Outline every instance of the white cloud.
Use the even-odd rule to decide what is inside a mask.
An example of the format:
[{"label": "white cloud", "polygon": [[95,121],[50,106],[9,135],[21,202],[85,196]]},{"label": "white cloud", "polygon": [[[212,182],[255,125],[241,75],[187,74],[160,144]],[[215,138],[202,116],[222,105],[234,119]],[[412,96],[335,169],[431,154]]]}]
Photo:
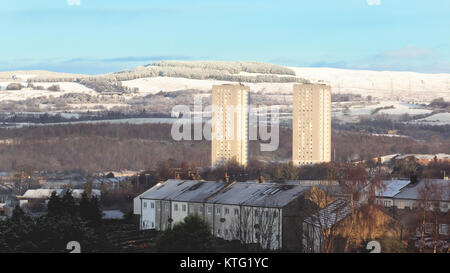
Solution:
[{"label": "white cloud", "polygon": [[366,3],[370,6],[377,6],[381,5],[381,0],[366,0]]},{"label": "white cloud", "polygon": [[77,6],[81,5],[81,0],[66,0],[67,4],[70,6]]}]

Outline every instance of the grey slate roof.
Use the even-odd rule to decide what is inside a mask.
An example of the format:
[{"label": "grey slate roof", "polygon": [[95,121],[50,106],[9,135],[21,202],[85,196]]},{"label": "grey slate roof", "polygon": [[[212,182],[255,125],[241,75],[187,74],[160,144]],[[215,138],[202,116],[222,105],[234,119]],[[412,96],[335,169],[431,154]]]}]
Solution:
[{"label": "grey slate roof", "polygon": [[191,180],[168,180],[162,184],[154,187],[140,196],[140,198],[144,199],[167,200],[185,202],[199,202],[214,203],[228,205],[240,205],[264,207],[284,207],[292,201],[297,198],[311,187],[293,184],[284,184],[267,183],[263,184],[252,182],[237,182],[233,183],[217,182],[210,182]]},{"label": "grey slate roof", "polygon": [[382,183],[384,187],[383,189],[376,190],[376,196],[379,197],[392,197],[400,193],[403,188],[410,184],[410,180],[383,180]]},{"label": "grey slate roof", "polygon": [[326,207],[320,210],[318,213],[311,216],[304,220],[304,221],[317,227],[327,228],[331,228],[336,224],[340,222],[350,214],[350,208],[347,201],[342,199],[338,199]]},{"label": "grey slate roof", "polygon": [[[421,180],[420,182],[414,185],[412,184],[403,188],[398,194],[394,196],[394,198],[405,199],[417,200],[420,199],[420,192],[419,194],[420,189],[424,187],[425,183],[425,180]],[[441,198],[443,199],[439,200],[440,201],[450,201],[450,180],[432,179],[433,180],[429,180],[432,184],[436,184],[442,186]]]},{"label": "grey slate roof", "polygon": [[253,182],[237,182],[223,190],[220,194],[215,195],[208,200],[209,203],[215,203],[227,205],[238,205],[242,204],[252,197],[257,195],[262,192],[273,184],[260,184]]}]

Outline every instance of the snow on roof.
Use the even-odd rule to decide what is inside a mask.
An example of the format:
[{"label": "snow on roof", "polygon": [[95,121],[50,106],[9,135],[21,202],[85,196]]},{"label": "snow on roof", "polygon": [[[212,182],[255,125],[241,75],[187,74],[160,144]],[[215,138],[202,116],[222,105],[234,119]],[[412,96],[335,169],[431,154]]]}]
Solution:
[{"label": "snow on roof", "polygon": [[280,184],[278,185],[271,185],[262,192],[260,192],[257,194],[253,195],[243,203],[243,205],[265,207],[284,207],[292,201],[302,195],[306,191],[311,188],[307,186],[297,185],[286,185]]},{"label": "snow on roof", "polygon": [[350,208],[347,204],[348,202],[342,199],[338,199],[326,207],[318,211],[318,213],[311,216],[304,220],[306,222],[315,226],[320,227],[330,228],[341,221],[345,218],[350,214]]},{"label": "snow on roof", "polygon": [[450,155],[449,154],[439,153],[437,154],[408,154],[400,155],[395,159],[404,159],[410,157],[414,157],[417,159],[428,160],[432,160],[436,157],[438,160],[442,160],[444,159],[448,160],[450,159]]},{"label": "snow on roof", "polygon": [[410,184],[410,180],[386,180],[381,182],[383,183],[383,189],[376,190],[376,196],[381,197],[393,197],[399,193],[403,188],[409,184]]},{"label": "snow on roof", "polygon": [[[424,187],[425,183],[426,180],[421,180],[419,183],[415,184],[411,184],[408,186],[403,188],[394,198],[404,199],[419,200],[420,198],[420,190]],[[428,181],[432,183],[434,185],[438,185],[442,186],[441,199],[440,201],[450,201],[450,182],[449,180],[437,179],[429,179]]]},{"label": "snow on roof", "polygon": [[[72,196],[77,199],[80,199],[85,190],[83,189],[73,189],[72,192]],[[101,191],[97,189],[92,189],[91,194],[91,196],[95,196],[99,197],[101,195]]]},{"label": "snow on roof", "polygon": [[28,199],[45,199],[50,198],[53,192],[57,192],[55,193],[59,196],[63,195],[64,189],[33,189],[31,190],[27,190],[23,196],[21,197]]},{"label": "snow on roof", "polygon": [[208,182],[192,180],[169,180],[164,183],[156,186],[141,194],[140,198],[146,199],[165,200],[188,202],[202,202],[234,205],[260,206],[263,207],[283,207],[299,196],[311,187],[293,184],[283,184],[267,183],[263,184],[252,182],[237,182],[233,183],[217,182]]},{"label": "snow on roof", "polygon": [[227,205],[238,205],[242,204],[250,198],[271,187],[272,184],[260,184],[252,182],[236,182],[228,187],[218,194],[214,196],[207,201],[210,203],[215,203]]},{"label": "snow on roof", "polygon": [[205,202],[209,198],[214,195],[218,193],[227,186],[229,185],[229,183],[221,182],[210,182],[196,181],[192,186],[188,187],[178,195],[171,195],[169,198],[174,201],[191,202]]},{"label": "snow on roof", "polygon": [[0,192],[11,192],[13,190],[13,186],[11,185],[5,184],[1,184],[0,187]]},{"label": "snow on roof", "polygon": [[[24,199],[45,199],[50,198],[53,192],[57,192],[55,193],[59,196],[62,196],[68,190],[66,189],[34,189],[30,190],[27,190],[23,196],[18,196]],[[73,189],[72,192],[72,196],[77,199],[81,197],[84,191],[83,189]],[[99,196],[101,195],[101,191],[96,189],[92,189],[92,196]]]},{"label": "snow on roof", "polygon": [[171,196],[176,196],[185,190],[194,185],[198,181],[194,180],[180,180],[170,179],[163,183],[159,183],[147,191],[140,195],[140,198],[145,199],[153,199],[158,200],[167,199]]}]

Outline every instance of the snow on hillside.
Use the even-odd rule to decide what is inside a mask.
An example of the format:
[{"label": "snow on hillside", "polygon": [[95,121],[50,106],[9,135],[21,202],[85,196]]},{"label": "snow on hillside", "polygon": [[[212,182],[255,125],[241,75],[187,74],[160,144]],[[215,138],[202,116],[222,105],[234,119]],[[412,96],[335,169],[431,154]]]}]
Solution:
[{"label": "snow on hillside", "polygon": [[430,101],[435,98],[442,97],[450,101],[450,74],[428,74],[409,72],[374,71],[352,70],[325,68],[309,68],[289,67],[295,71],[297,76],[305,78],[313,82],[321,81],[331,85],[333,93],[351,93],[360,94],[365,96],[370,95],[374,97],[391,99],[396,98],[407,101],[413,100],[420,101]]},{"label": "snow on hillside", "polygon": [[[140,93],[149,93],[153,94],[161,91],[168,92],[189,89],[197,89],[203,91],[210,91],[213,85],[228,84],[237,84],[235,82],[212,80],[202,80],[181,78],[163,77],[156,77],[154,78],[144,78],[122,82],[124,86],[131,88],[139,88]],[[249,86],[252,92],[277,93],[288,93],[292,92],[293,83],[245,83],[246,86]]]},{"label": "snow on hillside", "polygon": [[[386,72],[321,68],[308,68],[290,67],[299,77],[307,79],[313,82],[322,82],[331,85],[333,93],[349,93],[360,94],[364,96],[370,96],[381,99],[428,102],[439,97],[450,100],[450,74],[426,74],[410,72]],[[222,84],[231,82],[212,80],[200,80],[180,78],[158,77],[154,78],[145,78],[122,82],[124,85],[131,88],[138,87],[142,93],[155,93],[161,91],[167,92],[186,89],[211,90],[212,84]],[[253,92],[276,93],[291,93],[293,83],[244,83],[249,86]],[[253,73],[241,72],[240,75],[260,75],[257,73]]]},{"label": "snow on hillside", "polygon": [[[69,93],[86,93],[94,95],[97,94],[94,90],[88,88],[83,85],[77,83],[67,82],[62,82],[42,83],[38,82],[32,84],[35,86],[41,86],[47,88],[52,85],[59,85],[62,90],[58,92],[45,90],[36,90],[25,88],[21,90],[4,90],[8,84],[12,82],[0,82],[0,101],[5,101],[9,100],[14,101],[20,101],[25,100],[30,98],[34,98],[44,96],[51,96],[58,97],[64,94]],[[22,85],[27,86],[27,82],[20,82]]]},{"label": "snow on hillside", "polygon": [[431,125],[450,125],[450,113],[438,113],[425,118],[416,120],[410,123],[424,124]]}]

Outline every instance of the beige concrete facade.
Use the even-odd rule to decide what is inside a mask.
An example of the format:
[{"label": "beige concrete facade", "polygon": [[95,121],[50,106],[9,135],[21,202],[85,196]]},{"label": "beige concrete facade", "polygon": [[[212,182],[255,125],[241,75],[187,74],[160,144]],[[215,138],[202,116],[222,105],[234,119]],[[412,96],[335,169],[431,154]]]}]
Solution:
[{"label": "beige concrete facade", "polygon": [[292,151],[293,155],[292,160],[294,165],[298,165],[313,164],[331,161],[331,90],[330,86],[319,84],[295,84],[293,90],[293,142]]},{"label": "beige concrete facade", "polygon": [[248,162],[248,119],[249,113],[248,109],[249,99],[249,92],[250,88],[240,84],[236,85],[227,84],[225,85],[214,85],[212,89],[212,148],[211,163],[213,167],[223,164],[231,160],[235,160],[240,164],[246,166]]}]

